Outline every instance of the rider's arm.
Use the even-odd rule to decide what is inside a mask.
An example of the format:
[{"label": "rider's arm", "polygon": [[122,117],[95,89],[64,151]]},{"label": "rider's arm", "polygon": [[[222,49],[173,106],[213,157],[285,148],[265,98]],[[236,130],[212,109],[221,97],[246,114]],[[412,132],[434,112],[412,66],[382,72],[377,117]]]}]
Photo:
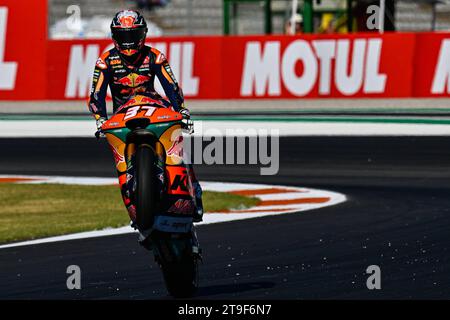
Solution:
[{"label": "rider's arm", "polygon": [[176,111],[179,111],[184,108],[184,99],[181,87],[178,84],[170,66],[167,60],[163,54],[155,49],[152,48],[152,50],[156,55],[155,62],[153,66],[155,70],[154,71],[160,82],[164,90],[167,97]]},{"label": "rider's arm", "polygon": [[110,73],[109,68],[106,61],[109,54],[108,51],[97,60],[96,65],[94,71],[93,79],[91,91],[88,103],[88,108],[97,121],[100,118],[107,118],[106,99],[107,89],[109,82],[110,77]]}]

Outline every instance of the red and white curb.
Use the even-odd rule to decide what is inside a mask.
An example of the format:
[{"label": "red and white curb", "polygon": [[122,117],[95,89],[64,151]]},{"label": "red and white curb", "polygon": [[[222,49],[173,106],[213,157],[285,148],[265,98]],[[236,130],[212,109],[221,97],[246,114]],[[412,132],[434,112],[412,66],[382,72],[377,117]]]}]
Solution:
[{"label": "red and white curb", "polygon": [[[336,192],[316,189],[274,185],[219,182],[202,182],[201,184],[204,191],[209,191],[228,192],[240,195],[250,196],[258,198],[260,201],[256,206],[244,209],[235,209],[224,212],[205,212],[203,222],[196,224],[199,225],[231,221],[278,215],[296,212],[301,212],[335,205],[346,201],[346,196]],[[117,184],[117,178],[74,177],[56,176],[33,176],[11,175],[0,175],[0,183],[13,183],[40,184],[44,183],[59,184],[86,185],[108,185]],[[129,226],[117,228],[109,228],[102,230],[85,232],[14,243],[4,245],[0,245],[0,249],[5,248],[53,242],[87,238],[132,233],[136,231]]]}]

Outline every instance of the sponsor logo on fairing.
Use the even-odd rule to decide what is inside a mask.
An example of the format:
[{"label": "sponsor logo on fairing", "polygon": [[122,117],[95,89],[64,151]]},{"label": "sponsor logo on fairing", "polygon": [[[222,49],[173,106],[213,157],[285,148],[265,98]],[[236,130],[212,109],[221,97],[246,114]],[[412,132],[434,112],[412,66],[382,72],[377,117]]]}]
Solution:
[{"label": "sponsor logo on fairing", "polygon": [[178,190],[178,189],[182,191],[187,192],[189,191],[188,186],[188,178],[186,170],[183,175],[176,175],[171,185],[170,190],[174,191]]},{"label": "sponsor logo on fairing", "polygon": [[168,210],[169,213],[187,214],[191,214],[193,213],[194,205],[192,200],[182,199],[178,199]]},{"label": "sponsor logo on fairing", "polygon": [[117,164],[121,163],[125,161],[124,156],[120,154],[114,146],[110,145],[110,149],[112,150],[114,159],[116,163]]},{"label": "sponsor logo on fairing", "polygon": [[177,217],[161,216],[161,215],[155,217],[154,225],[154,229],[166,232],[188,232],[192,225],[192,217]]},{"label": "sponsor logo on fairing", "polygon": [[184,157],[183,156],[183,146],[182,144],[183,140],[183,136],[181,135],[179,135],[174,141],[171,147],[166,152],[168,156],[174,156],[180,158]]}]

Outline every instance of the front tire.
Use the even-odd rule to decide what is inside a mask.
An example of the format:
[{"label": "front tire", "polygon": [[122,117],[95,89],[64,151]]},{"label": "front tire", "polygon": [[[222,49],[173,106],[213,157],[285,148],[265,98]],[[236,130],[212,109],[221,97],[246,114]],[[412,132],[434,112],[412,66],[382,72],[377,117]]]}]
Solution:
[{"label": "front tire", "polygon": [[153,225],[155,213],[157,197],[155,170],[155,161],[156,157],[153,148],[149,145],[143,144],[138,146],[136,153],[136,222],[138,229],[142,231],[150,229]]}]

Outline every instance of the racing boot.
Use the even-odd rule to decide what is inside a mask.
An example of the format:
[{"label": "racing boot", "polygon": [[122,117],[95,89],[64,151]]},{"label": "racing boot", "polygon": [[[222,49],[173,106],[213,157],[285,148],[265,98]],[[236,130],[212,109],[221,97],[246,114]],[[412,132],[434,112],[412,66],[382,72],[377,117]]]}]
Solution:
[{"label": "racing boot", "polygon": [[131,227],[136,230],[138,230],[139,235],[138,236],[138,243],[146,249],[152,252],[153,246],[151,239],[151,235],[153,230],[153,228],[151,228],[147,230],[142,231],[138,229],[136,222],[133,219],[131,222]]},{"label": "racing boot", "polygon": [[152,252],[153,246],[151,239],[151,234],[153,230],[152,227],[151,229],[143,231],[139,231],[138,243],[146,249]]}]

